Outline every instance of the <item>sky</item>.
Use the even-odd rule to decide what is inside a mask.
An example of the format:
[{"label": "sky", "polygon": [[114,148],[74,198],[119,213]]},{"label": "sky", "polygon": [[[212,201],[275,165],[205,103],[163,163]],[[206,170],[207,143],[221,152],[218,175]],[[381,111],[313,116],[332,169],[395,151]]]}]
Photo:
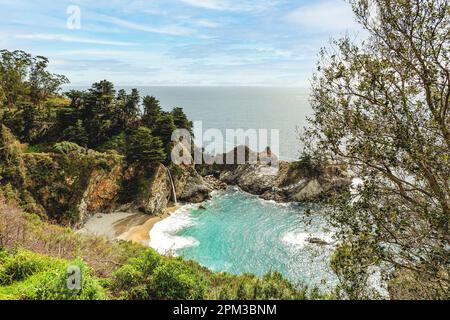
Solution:
[{"label": "sky", "polygon": [[103,79],[108,79],[118,85],[151,86],[161,85],[216,86],[224,85],[241,86],[293,86],[308,87],[320,48],[328,45],[330,39],[348,34],[358,36],[362,33],[355,20],[349,4],[342,0],[84,0],[0,0],[0,49],[23,50],[35,55],[43,55],[50,59],[50,70],[67,76],[73,85],[87,85]]}]

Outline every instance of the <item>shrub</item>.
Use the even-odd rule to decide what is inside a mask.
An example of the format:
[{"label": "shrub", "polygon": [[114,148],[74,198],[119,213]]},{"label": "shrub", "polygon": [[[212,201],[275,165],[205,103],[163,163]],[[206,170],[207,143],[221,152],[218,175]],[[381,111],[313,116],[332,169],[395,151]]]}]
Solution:
[{"label": "shrub", "polygon": [[181,260],[159,256],[154,250],[149,249],[137,258],[130,259],[128,263],[116,271],[113,275],[111,283],[111,287],[114,293],[122,298],[129,299],[203,299],[205,296],[206,287],[200,275],[197,270]]},{"label": "shrub", "polygon": [[167,260],[154,270],[154,274],[152,278],[157,299],[180,300],[197,300],[205,298],[205,285],[199,275],[180,261]]},{"label": "shrub", "polygon": [[8,285],[16,281],[21,281],[34,274],[34,273],[42,271],[48,264],[45,258],[37,254],[26,251],[20,251],[13,255],[9,255],[3,254],[3,259],[0,260],[0,285]]},{"label": "shrub", "polygon": [[[3,252],[0,255],[0,296],[7,298],[33,300],[95,300],[107,298],[104,288],[100,284],[99,280],[91,275],[91,271],[81,259],[77,259],[71,262],[42,255],[23,250],[19,250],[18,252],[11,254]],[[68,286],[70,278],[69,267],[76,267],[80,272],[80,287],[72,289]]]},{"label": "shrub", "polygon": [[[99,280],[92,276],[90,270],[82,260],[75,260],[74,262],[53,266],[48,270],[30,277],[27,281],[18,286],[17,292],[21,299],[34,300],[101,300],[106,298],[106,293],[100,284]],[[68,266],[79,267],[81,278],[80,289],[70,289],[68,286]]]},{"label": "shrub", "polygon": [[63,141],[64,142],[56,143],[54,146],[54,150],[56,153],[65,154],[65,155],[73,153],[79,154],[83,154],[86,153],[86,149],[73,142]]},{"label": "shrub", "polygon": [[152,249],[148,249],[136,258],[130,259],[127,264],[126,264],[114,272],[112,276],[111,288],[116,294],[125,299],[133,299],[144,300],[149,299],[154,296],[154,290],[152,284],[151,277],[154,271],[163,258],[163,257],[159,255]]},{"label": "shrub", "polygon": [[303,154],[298,161],[294,162],[290,164],[290,168],[293,170],[297,170],[302,174],[307,177],[316,177],[320,176],[323,172],[323,164],[317,159],[308,154]]}]

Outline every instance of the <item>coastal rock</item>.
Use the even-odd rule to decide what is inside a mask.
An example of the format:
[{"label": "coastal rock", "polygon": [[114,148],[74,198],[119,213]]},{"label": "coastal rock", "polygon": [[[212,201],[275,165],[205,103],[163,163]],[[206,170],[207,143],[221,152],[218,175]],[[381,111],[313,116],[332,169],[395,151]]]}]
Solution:
[{"label": "coastal rock", "polygon": [[149,182],[144,193],[138,201],[138,209],[143,212],[150,215],[156,215],[161,213],[167,206],[171,197],[172,189],[168,175],[167,169],[164,165],[160,164],[155,168],[153,180]]},{"label": "coastal rock", "polygon": [[175,187],[178,200],[194,203],[199,203],[204,201],[209,198],[212,190],[206,181],[197,172],[193,167],[179,167],[181,172],[175,175]]},{"label": "coastal rock", "polygon": [[[278,167],[273,167],[265,162],[248,163],[236,165],[229,165],[225,164],[209,166],[205,165],[200,168],[200,172],[212,175],[227,185],[234,185],[249,193],[261,196],[261,198],[278,202],[313,202],[320,199],[320,198],[333,195],[347,188],[351,185],[351,178],[346,172],[345,166],[341,165],[330,165],[317,171],[311,170],[307,167],[303,167],[284,161],[277,161]],[[236,151],[235,150],[223,156],[225,157]],[[245,153],[253,154],[250,149]],[[258,160],[262,158],[258,153]]]},{"label": "coastal rock", "polygon": [[109,212],[113,210],[117,199],[120,188],[120,182],[122,170],[122,166],[118,163],[112,165],[111,170],[107,170],[98,168],[94,169],[90,176],[87,186],[80,203],[78,209],[80,217],[79,218],[81,222],[85,221],[90,213],[101,212]]},{"label": "coastal rock", "polygon": [[328,245],[330,244],[326,241],[322,239],[315,237],[311,237],[307,239],[307,243],[308,242],[312,244],[320,245],[323,246]]},{"label": "coastal rock", "polygon": [[209,187],[212,190],[224,190],[227,188],[227,184],[216,178],[212,175],[209,175],[203,178],[205,182]]},{"label": "coastal rock", "polygon": [[324,190],[318,180],[319,179],[312,179],[302,188],[299,191],[289,197],[294,201],[299,202],[303,202],[311,200],[316,198],[323,194]]},{"label": "coastal rock", "polygon": [[270,190],[276,185],[277,174],[277,170],[266,165],[260,164],[246,164],[242,165],[238,165],[235,169],[223,171],[218,179],[230,185],[237,185],[243,190],[250,193],[261,195]]}]

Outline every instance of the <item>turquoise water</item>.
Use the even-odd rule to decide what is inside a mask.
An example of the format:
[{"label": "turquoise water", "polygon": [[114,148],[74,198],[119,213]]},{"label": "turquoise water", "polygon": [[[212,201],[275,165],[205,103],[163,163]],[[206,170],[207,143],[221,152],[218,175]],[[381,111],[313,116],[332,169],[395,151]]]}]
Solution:
[{"label": "turquoise water", "polygon": [[326,227],[326,222],[320,215],[306,216],[302,205],[292,204],[279,204],[262,200],[255,196],[244,193],[236,189],[230,189],[214,196],[212,200],[203,205],[207,210],[191,206],[185,207],[169,218],[157,224],[151,232],[151,246],[163,253],[170,251],[185,258],[194,260],[214,271],[223,271],[234,274],[253,273],[261,276],[272,270],[279,271],[292,282],[329,287],[336,281],[329,267],[329,260],[334,246],[321,246],[308,243],[307,238],[311,236],[321,238],[331,242],[330,231]]}]

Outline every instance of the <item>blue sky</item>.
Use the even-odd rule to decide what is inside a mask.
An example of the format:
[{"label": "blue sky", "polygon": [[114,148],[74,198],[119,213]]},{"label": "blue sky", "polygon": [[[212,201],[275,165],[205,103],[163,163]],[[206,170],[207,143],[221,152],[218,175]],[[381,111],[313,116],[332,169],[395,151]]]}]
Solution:
[{"label": "blue sky", "polygon": [[[361,31],[355,22],[349,5],[343,0],[157,0],[57,0],[0,0],[0,49],[21,49],[36,55],[43,55],[50,58],[52,71],[67,75],[74,85],[86,85],[102,79],[108,79],[119,85],[247,85],[308,86],[320,48],[327,45],[330,37],[338,37],[346,33],[361,35]],[[81,29],[71,29],[67,28],[67,8],[72,5],[79,6],[81,14]]]}]

